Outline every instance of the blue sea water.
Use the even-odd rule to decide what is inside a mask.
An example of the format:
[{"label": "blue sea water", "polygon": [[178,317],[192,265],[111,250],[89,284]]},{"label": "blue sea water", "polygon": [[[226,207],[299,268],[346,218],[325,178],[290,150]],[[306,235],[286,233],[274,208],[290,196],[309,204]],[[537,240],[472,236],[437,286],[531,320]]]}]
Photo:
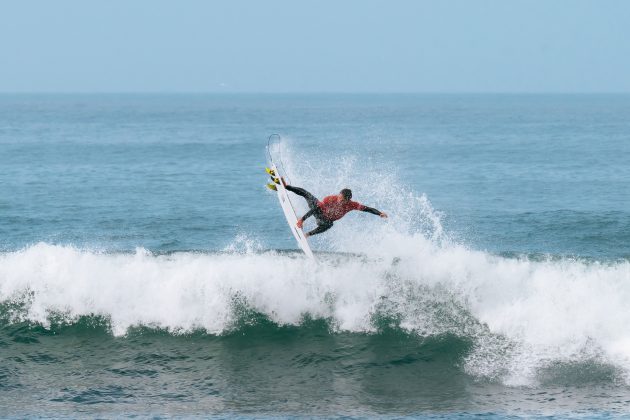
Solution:
[{"label": "blue sea water", "polygon": [[[0,416],[99,416],[413,416],[444,417],[489,416],[607,417],[630,414],[630,95],[116,95],[0,95]],[[265,188],[266,138],[274,132],[283,136],[276,150],[289,181],[322,197],[349,186],[357,200],[389,213],[387,221],[358,211],[335,223],[333,229],[311,240],[318,262],[307,261],[296,248],[274,194]],[[298,213],[307,209],[296,196]]]}]

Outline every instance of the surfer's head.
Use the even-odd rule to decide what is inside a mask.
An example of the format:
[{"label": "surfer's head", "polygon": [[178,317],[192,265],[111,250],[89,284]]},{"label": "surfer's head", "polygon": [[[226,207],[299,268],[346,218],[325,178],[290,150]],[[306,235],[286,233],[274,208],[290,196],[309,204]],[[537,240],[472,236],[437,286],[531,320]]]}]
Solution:
[{"label": "surfer's head", "polygon": [[340,192],[341,197],[346,200],[350,200],[352,197],[352,192],[350,189],[344,188],[346,189],[342,189]]}]

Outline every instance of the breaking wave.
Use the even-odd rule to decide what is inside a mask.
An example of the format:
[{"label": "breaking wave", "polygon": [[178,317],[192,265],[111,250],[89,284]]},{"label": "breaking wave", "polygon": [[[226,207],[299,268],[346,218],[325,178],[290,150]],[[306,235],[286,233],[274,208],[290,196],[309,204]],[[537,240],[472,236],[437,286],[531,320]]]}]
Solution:
[{"label": "breaking wave", "polygon": [[630,294],[630,264],[625,261],[605,264],[566,259],[533,260],[495,256],[454,245],[438,246],[420,234],[388,239],[400,252],[394,257],[384,255],[320,254],[316,263],[297,254],[268,251],[233,252],[210,254],[190,252],[156,256],[141,248],[132,254],[109,254],[42,243],[0,256],[0,296],[2,316],[6,323],[27,322],[50,327],[51,320],[62,318],[69,324],[84,316],[106,317],[113,335],[124,335],[130,327],[139,326],[166,329],[175,334],[202,330],[209,334],[225,334],[238,327],[243,308],[262,315],[275,324],[299,326],[307,319],[327,320],[331,332],[378,333],[384,329],[394,329],[424,337],[438,337],[446,334],[472,341],[472,348],[462,364],[467,372],[480,378],[497,379],[509,384],[526,385],[537,379],[540,370],[558,364],[591,363],[612,365],[624,375],[630,373],[630,315],[626,309]]}]

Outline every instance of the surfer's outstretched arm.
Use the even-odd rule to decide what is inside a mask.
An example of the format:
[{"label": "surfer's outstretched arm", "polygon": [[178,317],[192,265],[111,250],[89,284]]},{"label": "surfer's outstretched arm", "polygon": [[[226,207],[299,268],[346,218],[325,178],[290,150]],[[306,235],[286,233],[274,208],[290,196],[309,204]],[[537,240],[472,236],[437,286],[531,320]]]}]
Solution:
[{"label": "surfer's outstretched arm", "polygon": [[377,209],[366,206],[362,206],[364,207],[360,210],[366,212],[379,216],[383,218],[387,218],[388,217],[387,214],[378,210]]}]

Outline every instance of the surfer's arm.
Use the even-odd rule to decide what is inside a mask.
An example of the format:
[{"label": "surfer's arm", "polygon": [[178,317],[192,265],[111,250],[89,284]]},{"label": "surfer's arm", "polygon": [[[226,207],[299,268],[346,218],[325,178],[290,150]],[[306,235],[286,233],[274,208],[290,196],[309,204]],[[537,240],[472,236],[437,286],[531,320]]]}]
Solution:
[{"label": "surfer's arm", "polygon": [[312,209],[308,211],[302,218],[298,219],[297,224],[298,228],[302,228],[303,224],[304,221],[308,218],[314,213],[314,209]]},{"label": "surfer's arm", "polygon": [[385,218],[389,217],[385,213],[378,210],[374,208],[366,206],[362,206],[362,208],[360,208],[360,211],[362,211],[370,213],[381,217]]},{"label": "surfer's arm", "polygon": [[314,209],[312,209],[308,211],[300,220],[303,222],[312,215],[313,215],[314,211]]}]

